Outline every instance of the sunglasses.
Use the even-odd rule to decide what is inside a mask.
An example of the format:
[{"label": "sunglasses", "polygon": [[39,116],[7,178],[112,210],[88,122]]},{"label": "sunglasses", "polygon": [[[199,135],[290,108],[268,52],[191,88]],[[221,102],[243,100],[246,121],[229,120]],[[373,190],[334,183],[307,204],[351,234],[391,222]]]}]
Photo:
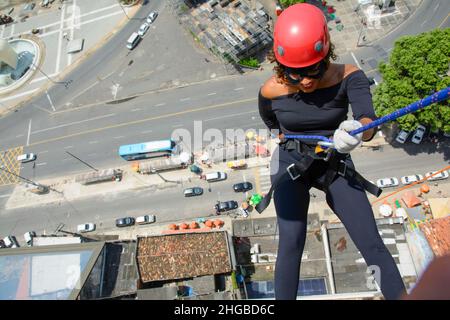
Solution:
[{"label": "sunglasses", "polygon": [[284,72],[289,82],[293,84],[297,84],[305,78],[318,79],[322,78],[326,70],[326,63],[322,60],[317,66],[317,64],[313,66],[304,68],[295,68],[285,67],[285,72]]}]

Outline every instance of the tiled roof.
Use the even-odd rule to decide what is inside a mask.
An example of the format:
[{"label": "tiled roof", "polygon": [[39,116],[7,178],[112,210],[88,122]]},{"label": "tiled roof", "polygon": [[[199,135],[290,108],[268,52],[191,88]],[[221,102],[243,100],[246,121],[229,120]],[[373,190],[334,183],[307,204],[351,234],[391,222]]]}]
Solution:
[{"label": "tiled roof", "polygon": [[188,278],[197,276],[218,274],[231,272],[232,270],[226,232],[204,232],[200,233],[193,233],[146,237],[138,238],[137,253],[138,268],[141,279],[143,283],[154,281],[170,280]]},{"label": "tiled roof", "polygon": [[450,254],[450,216],[448,216],[443,218],[431,220],[425,223],[420,224],[419,226],[421,230],[425,235],[429,244],[432,249],[434,254],[438,257]]}]

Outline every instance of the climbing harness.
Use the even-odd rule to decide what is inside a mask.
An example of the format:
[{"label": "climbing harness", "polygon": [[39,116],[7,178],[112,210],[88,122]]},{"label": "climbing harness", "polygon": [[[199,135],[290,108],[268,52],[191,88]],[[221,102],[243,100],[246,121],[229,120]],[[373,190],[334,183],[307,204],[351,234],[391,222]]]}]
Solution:
[{"label": "climbing harness", "polygon": [[[337,174],[348,180],[352,179],[357,181],[366,190],[370,193],[378,197],[381,193],[381,189],[361,176],[356,170],[348,166],[346,162],[348,155],[339,153],[334,150],[334,145],[331,139],[323,136],[307,135],[285,135],[285,138],[279,143],[281,149],[288,150],[296,150],[301,157],[300,160],[288,166],[285,172],[276,179],[268,192],[262,200],[255,208],[260,214],[270,203],[273,192],[281,182],[288,178],[295,181],[300,177],[305,175],[307,171],[315,160],[320,160],[327,161],[329,165],[325,174],[325,179],[319,186],[325,190],[333,181]],[[415,112],[432,104],[448,99],[450,96],[450,86],[425,98],[411,104],[390,114],[380,118],[360,128],[350,131],[349,134],[353,136],[383,124],[394,120],[407,114]],[[313,140],[308,143],[300,141],[302,140]]]}]

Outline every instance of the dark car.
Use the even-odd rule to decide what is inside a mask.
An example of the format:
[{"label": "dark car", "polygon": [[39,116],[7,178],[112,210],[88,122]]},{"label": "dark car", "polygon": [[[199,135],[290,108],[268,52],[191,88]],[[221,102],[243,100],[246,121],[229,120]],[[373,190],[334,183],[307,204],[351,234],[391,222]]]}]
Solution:
[{"label": "dark car", "polygon": [[194,188],[189,188],[184,190],[184,196],[186,197],[199,196],[203,194],[203,189],[200,187],[192,187]]},{"label": "dark car", "polygon": [[245,192],[253,189],[253,187],[251,183],[249,182],[241,182],[243,183],[238,183],[233,185],[233,188],[235,192]]},{"label": "dark car", "polygon": [[239,205],[238,204],[236,201],[226,201],[224,202],[218,202],[215,206],[216,213],[217,212],[224,212],[232,210],[237,209]]},{"label": "dark car", "polygon": [[124,217],[126,218],[122,218],[116,219],[116,226],[118,227],[122,227],[131,226],[135,224],[135,219],[132,217]]}]

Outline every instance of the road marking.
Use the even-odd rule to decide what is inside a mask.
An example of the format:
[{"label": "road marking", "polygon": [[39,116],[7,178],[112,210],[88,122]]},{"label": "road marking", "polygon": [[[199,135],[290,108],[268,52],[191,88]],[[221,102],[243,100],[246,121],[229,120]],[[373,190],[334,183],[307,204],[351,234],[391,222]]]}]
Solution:
[{"label": "road marking", "polygon": [[5,29],[5,24],[3,24],[2,27],[1,34],[0,36],[3,40],[3,37]]},{"label": "road marking", "polygon": [[23,135],[25,134],[20,134],[15,137],[17,138],[25,136]]},{"label": "road marking", "polygon": [[438,3],[434,9],[433,12],[433,14],[436,12],[440,5],[440,3]]},{"label": "road marking", "polygon": [[68,146],[64,147],[64,149],[66,149],[75,148],[72,146]]},{"label": "road marking", "polygon": [[32,119],[30,119],[29,124],[28,130],[27,141],[27,146],[29,146],[30,136],[31,131],[31,127]]},{"label": "road marking", "polygon": [[441,23],[438,27],[438,28],[442,28],[441,27],[445,22],[450,15],[450,14],[448,14]]},{"label": "road marking", "polygon": [[189,96],[188,98],[183,98],[179,100],[181,102],[190,100]]},{"label": "road marking", "polygon": [[136,108],[129,111],[133,112],[139,111],[142,109],[138,108]]},{"label": "road marking", "polygon": [[[44,77],[37,78],[31,81],[30,83],[41,82],[39,81],[47,80],[47,77],[43,76]],[[58,76],[57,75],[60,73],[54,73],[52,74],[47,75],[51,78],[52,77]]]},{"label": "road marking", "polygon": [[362,69],[360,65],[353,52],[349,52],[351,53],[351,55],[356,63],[359,69]]},{"label": "road marking", "polygon": [[24,92],[21,93],[13,96],[10,96],[1,100],[0,101],[3,102],[17,98],[27,95],[30,95],[36,91],[40,89],[39,88],[35,88],[37,89],[34,89]]},{"label": "road marking", "polygon": [[99,132],[106,130],[129,126],[132,125],[139,124],[151,121],[180,116],[181,115],[198,112],[220,108],[227,106],[229,107],[232,106],[236,107],[240,106],[240,103],[251,102],[255,102],[258,98],[250,98],[229,102],[213,105],[186,110],[179,112],[171,113],[163,115],[141,119],[128,122],[124,122],[104,127],[92,129],[88,130],[57,137],[39,141],[34,143],[30,146],[34,146],[46,143],[63,140],[69,138]]},{"label": "road marking", "polygon": [[178,125],[173,125],[172,128],[183,127],[183,124],[176,124]]},{"label": "road marking", "polygon": [[83,90],[71,99],[74,100],[81,95],[85,93],[85,92],[93,87],[99,83],[98,79],[97,81],[96,81],[91,85],[87,87],[87,88]]},{"label": "road marking", "polygon": [[210,121],[217,120],[230,117],[238,116],[246,114],[255,113],[259,112],[258,111],[253,110],[251,111],[246,112],[231,114],[219,117],[212,118],[203,120],[205,122]]},{"label": "road marking", "polygon": [[51,112],[46,109],[39,107],[34,104],[32,104],[33,107],[38,109],[47,113],[52,114],[52,112]]},{"label": "road marking", "polygon": [[0,195],[0,198],[5,198],[11,196],[11,194],[6,194],[8,195]]},{"label": "road marking", "polygon": [[31,133],[34,134],[52,130],[60,128],[69,126],[86,122],[91,121],[97,120],[105,118],[115,116],[116,114],[114,113],[110,113],[112,114],[109,114],[92,118],[87,119],[69,123],[60,125],[54,127],[38,130]]},{"label": "road marking", "polygon": [[209,93],[208,96],[216,95],[216,93],[214,91],[213,93]]},{"label": "road marking", "polygon": [[426,20],[425,20],[421,23],[421,27],[423,27],[425,23],[429,22]]},{"label": "road marking", "polygon": [[10,37],[13,37],[15,26],[15,24],[13,24],[11,28],[11,32]]},{"label": "road marking", "polygon": [[48,99],[53,110],[53,111],[57,111],[56,110],[53,103],[47,90],[46,91],[46,95]]},{"label": "road marking", "polygon": [[97,154],[96,153],[92,153],[87,155],[89,158],[89,156],[93,156]]},{"label": "road marking", "polygon": [[45,151],[43,151],[39,152],[40,155],[46,153],[50,152],[47,150]]},{"label": "road marking", "polygon": [[156,107],[163,106],[167,104],[165,103],[160,103],[156,105],[154,106]]},{"label": "road marking", "polygon": [[94,141],[90,141],[89,144],[95,144],[100,142],[96,140],[95,140]]},{"label": "road marking", "polygon": [[261,194],[260,181],[260,176],[259,169],[257,168],[253,168],[254,175],[255,179],[256,191],[257,194]]},{"label": "road marking", "polygon": [[147,131],[143,131],[140,133],[145,134],[153,132],[152,130],[145,130]]},{"label": "road marking", "polygon": [[116,136],[118,137],[113,137],[113,139],[120,139],[126,137],[124,136]]},{"label": "road marking", "polygon": [[46,165],[47,164],[45,161],[44,163],[39,163],[35,165],[39,166]]},{"label": "road marking", "polygon": [[238,87],[240,88],[235,88],[234,91],[239,91],[244,89],[244,87]]},{"label": "road marking", "polygon": [[62,46],[62,35],[64,27],[64,19],[66,6],[63,3],[61,10],[61,14],[60,29],[56,31],[59,32],[58,41],[57,53],[56,62],[55,72],[57,73],[59,72],[59,68],[61,56]]},{"label": "road marking", "polygon": [[61,161],[67,161],[73,159],[71,158],[66,158]]}]

